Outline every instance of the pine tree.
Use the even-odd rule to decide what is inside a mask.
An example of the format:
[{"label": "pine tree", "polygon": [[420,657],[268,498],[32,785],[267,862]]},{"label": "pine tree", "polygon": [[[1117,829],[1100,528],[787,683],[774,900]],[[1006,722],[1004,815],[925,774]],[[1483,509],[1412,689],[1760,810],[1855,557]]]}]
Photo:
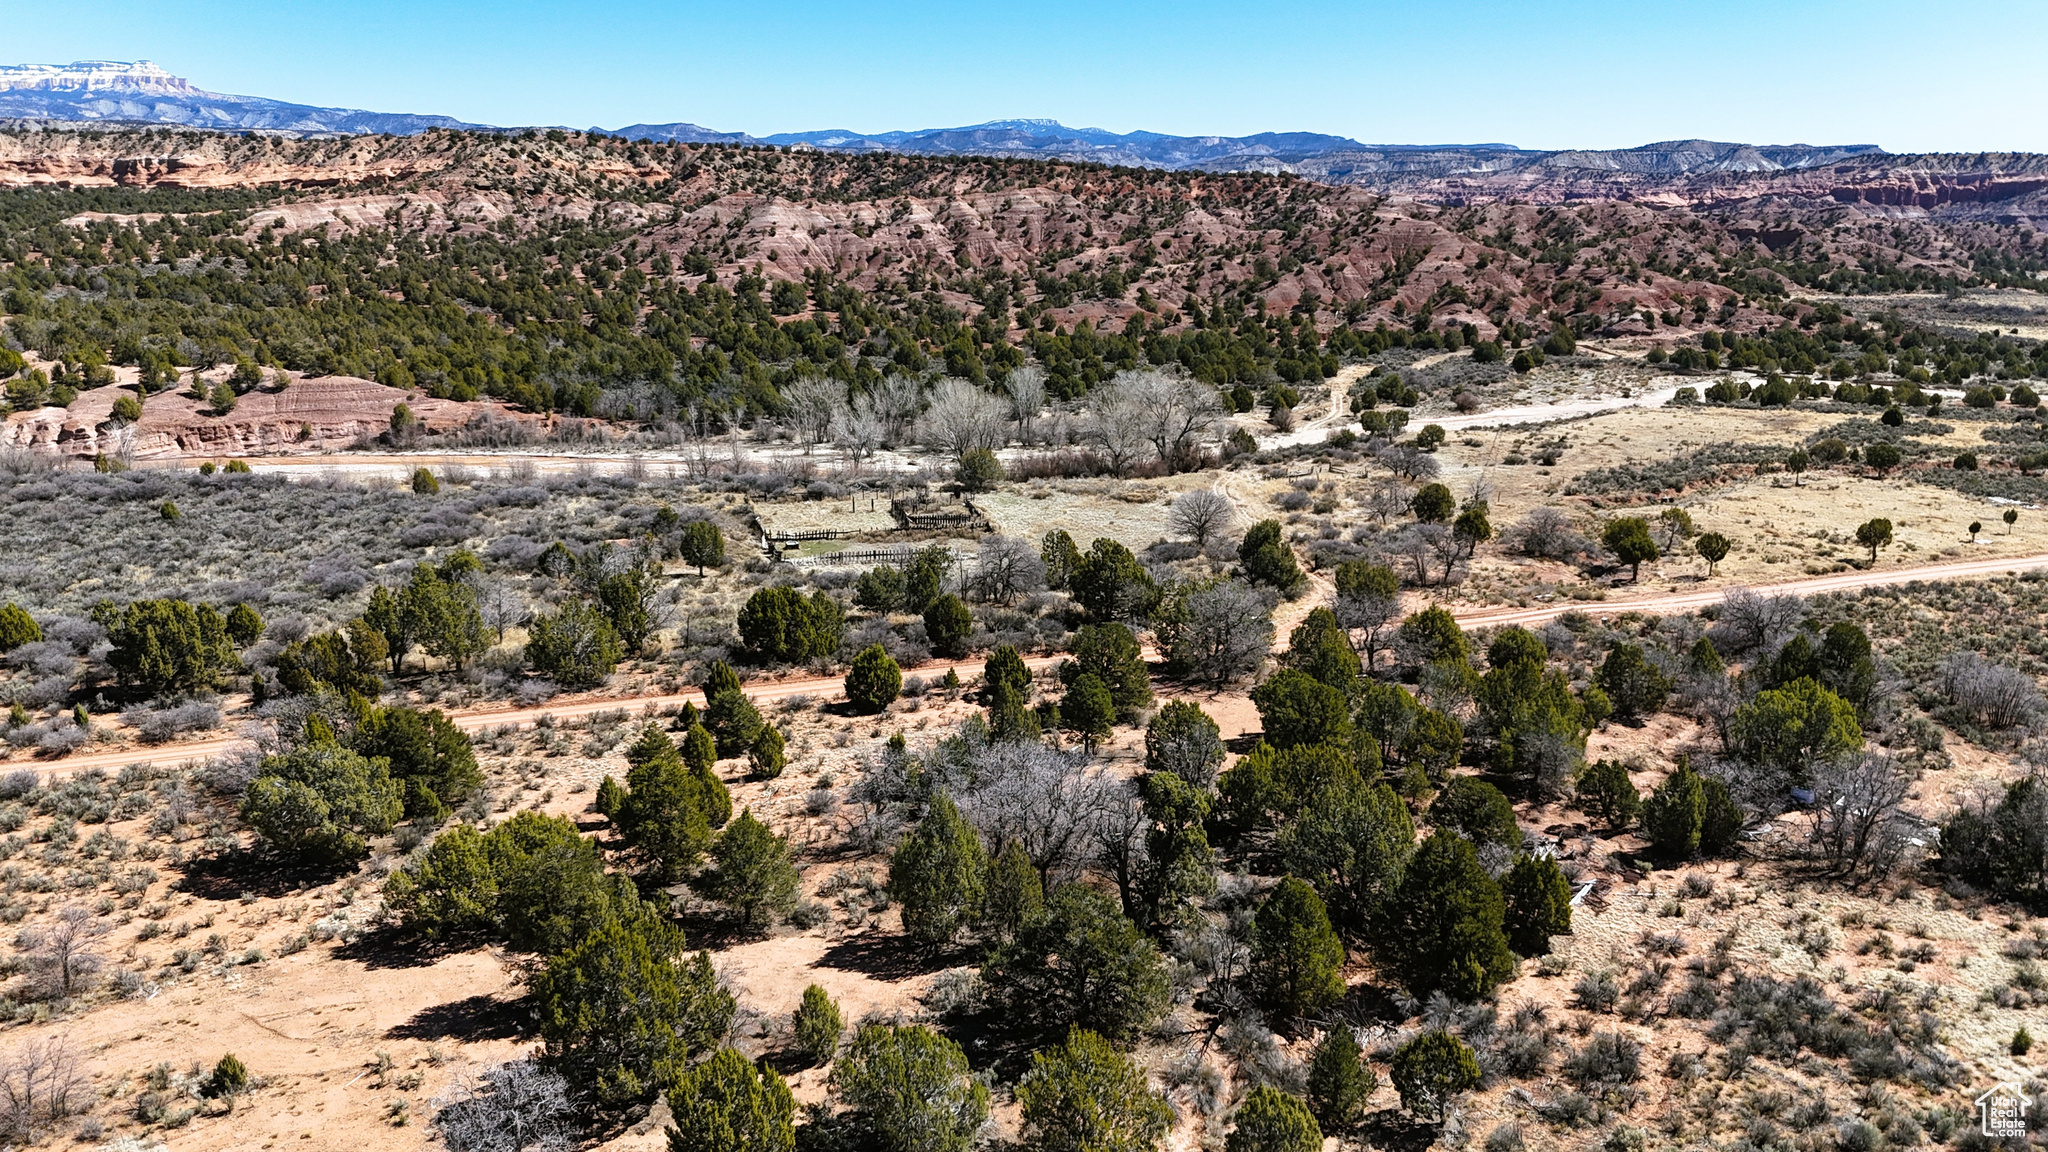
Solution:
[{"label": "pine tree", "polygon": [[1557,862],[1549,857],[1522,856],[1501,881],[1504,900],[1504,926],[1510,946],[1524,957],[1547,954],[1550,950],[1550,936],[1570,934],[1572,929],[1571,886]]},{"label": "pine tree", "polygon": [[1438,829],[1417,850],[1387,905],[1379,935],[1384,960],[1412,994],[1421,997],[1440,990],[1459,1000],[1471,1000],[1483,996],[1514,975],[1516,964],[1503,930],[1504,902],[1498,885],[1479,864],[1473,845],[1453,832]]},{"label": "pine tree", "polygon": [[978,834],[964,819],[950,798],[942,793],[936,796],[912,835],[897,848],[890,861],[888,892],[901,906],[904,928],[913,941],[927,948],[942,948],[979,916],[986,891],[987,860]]},{"label": "pine tree", "polygon": [[1323,901],[1309,884],[1297,878],[1287,876],[1260,907],[1252,927],[1253,976],[1263,1005],[1270,1011],[1289,1019],[1315,1012],[1342,997],[1345,986],[1341,971],[1346,952],[1330,923]]},{"label": "pine tree", "polygon": [[814,983],[805,988],[801,1003],[793,1016],[792,1027],[799,1049],[816,1065],[828,1063],[837,1051],[843,1030],[843,1022],[840,1007],[821,986]]},{"label": "pine tree", "polygon": [[1314,1050],[1307,1079],[1307,1102],[1323,1132],[1341,1134],[1354,1130],[1363,1120],[1367,1101],[1379,1085],[1377,1075],[1364,1061],[1362,1051],[1350,1026],[1340,1023],[1329,1028]]}]

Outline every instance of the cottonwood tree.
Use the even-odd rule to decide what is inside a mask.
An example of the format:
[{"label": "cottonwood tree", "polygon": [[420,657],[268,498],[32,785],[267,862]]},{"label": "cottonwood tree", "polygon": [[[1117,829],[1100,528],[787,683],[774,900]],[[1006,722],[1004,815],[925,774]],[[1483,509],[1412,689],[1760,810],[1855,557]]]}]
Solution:
[{"label": "cottonwood tree", "polygon": [[1570,517],[1560,509],[1544,506],[1532,510],[1511,531],[1511,547],[1525,556],[1556,560],[1569,560],[1588,550],[1589,545],[1585,538],[1574,529]]},{"label": "cottonwood tree", "polygon": [[918,422],[919,439],[929,447],[945,452],[957,460],[973,449],[994,449],[1002,447],[1007,438],[1006,406],[992,394],[964,379],[946,378],[933,390],[929,403]]},{"label": "cottonwood tree", "polygon": [[799,439],[807,449],[826,440],[830,434],[834,411],[846,403],[846,389],[840,382],[814,376],[803,376],[779,388],[786,417],[797,431]]},{"label": "cottonwood tree", "polygon": [[1805,602],[1793,595],[1764,595],[1747,588],[1733,588],[1724,597],[1710,634],[1715,649],[1728,656],[1739,657],[1756,650],[1773,651],[1781,645],[1797,630],[1807,613]]},{"label": "cottonwood tree", "polygon": [[1044,370],[1036,365],[1026,365],[1012,370],[1004,382],[1004,389],[1010,399],[1013,416],[1017,424],[1019,442],[1028,445],[1035,442],[1035,427],[1038,416],[1046,406],[1047,396]]},{"label": "cottonwood tree", "polygon": [[1189,470],[1198,465],[1201,449],[1223,413],[1214,388],[1186,378],[1148,368],[1120,372],[1110,387],[1132,391],[1137,399],[1142,432],[1157,457],[1171,474]]},{"label": "cottonwood tree", "polygon": [[1936,687],[1954,706],[1976,723],[1995,729],[2012,728],[2047,710],[2039,686],[2031,676],[2010,667],[1989,660],[1974,652],[1958,652],[1946,657],[1938,667],[1935,681]]},{"label": "cottonwood tree", "polygon": [[1083,430],[1084,438],[1098,449],[1113,473],[1123,477],[1148,459],[1152,449],[1147,432],[1147,399],[1135,388],[1110,385],[1095,389],[1089,396],[1090,413]]},{"label": "cottonwood tree", "polygon": [[871,396],[857,395],[833,407],[828,427],[828,433],[832,441],[847,457],[855,469],[884,445],[887,434],[887,422]]},{"label": "cottonwood tree", "polygon": [[1045,586],[1046,567],[1042,557],[1024,541],[998,534],[990,534],[980,538],[975,568],[968,579],[968,587],[976,597],[985,601],[1011,602],[1018,595],[1038,590]]}]

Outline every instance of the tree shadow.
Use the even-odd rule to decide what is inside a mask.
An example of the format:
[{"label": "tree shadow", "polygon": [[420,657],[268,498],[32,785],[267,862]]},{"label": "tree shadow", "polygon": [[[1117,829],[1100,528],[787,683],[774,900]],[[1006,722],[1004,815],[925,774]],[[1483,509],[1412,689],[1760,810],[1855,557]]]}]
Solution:
[{"label": "tree shadow", "polygon": [[905,937],[889,935],[876,936],[863,934],[842,941],[828,948],[818,962],[818,966],[835,970],[856,972],[884,982],[897,982],[950,967],[947,956],[924,951],[910,944]]},{"label": "tree shadow", "polygon": [[384,1038],[430,1041],[449,1040],[463,1042],[518,1039],[526,1034],[529,1014],[524,1001],[502,1001],[488,994],[478,994],[458,1000],[423,1008],[408,1020],[387,1030]]},{"label": "tree shadow", "polygon": [[233,900],[246,893],[265,898],[280,898],[329,883],[353,871],[353,866],[309,866],[262,853],[239,849],[215,855],[194,857],[183,865],[179,879],[174,886],[178,890],[204,899]]},{"label": "tree shadow", "polygon": [[1384,1109],[1367,1116],[1355,1136],[1362,1141],[1361,1146],[1391,1152],[1421,1152],[1435,1145],[1441,1133],[1441,1125],[1419,1121],[1398,1109]]},{"label": "tree shadow", "polygon": [[387,926],[367,931],[355,940],[338,945],[332,952],[336,958],[354,961],[374,970],[395,970],[430,966],[449,956],[471,951],[483,946],[483,941],[470,939],[431,941],[395,926]]}]

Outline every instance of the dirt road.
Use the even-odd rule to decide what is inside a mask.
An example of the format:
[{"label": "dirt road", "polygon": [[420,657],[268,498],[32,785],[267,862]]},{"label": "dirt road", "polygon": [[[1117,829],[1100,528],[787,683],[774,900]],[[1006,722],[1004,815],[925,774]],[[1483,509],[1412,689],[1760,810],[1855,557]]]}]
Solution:
[{"label": "dirt road", "polygon": [[[1877,571],[1855,571],[1749,586],[1754,591],[1776,595],[1809,595],[1930,580],[1968,579],[2011,574],[2048,567],[2048,554],[1951,562]],[[1692,611],[1721,601],[1732,586],[1717,586],[1691,591],[1658,594],[1639,598],[1591,602],[1567,601],[1526,608],[1453,608],[1453,614],[1467,627],[1539,624],[1573,611],[1599,616],[1638,612],[1663,614]]]},{"label": "dirt road", "polygon": [[[1605,601],[1563,601],[1532,607],[1452,607],[1453,615],[1466,627],[1539,624],[1573,611],[1599,616],[1638,612],[1659,614],[1692,611],[1719,602],[1730,589],[1726,585],[1695,590]],[[2048,553],[2029,556],[1963,561],[1875,571],[1854,571],[1750,587],[1757,592],[1806,595],[1920,581],[1978,578],[2048,568]],[[584,698],[525,708],[497,707],[450,711],[449,719],[468,732],[507,726],[529,727],[545,716],[563,721],[621,709],[637,712],[704,703],[701,691],[693,689],[678,693],[622,698]],[[167,766],[201,761],[220,755],[246,742],[238,736],[222,736],[155,747],[138,747],[73,755],[50,760],[17,762],[14,766],[46,771],[74,771],[90,768],[116,769],[132,764]],[[833,676],[759,682],[745,687],[750,699],[766,704],[796,696],[837,697],[843,690],[843,677]],[[1316,593],[1284,606],[1276,616],[1276,633],[1281,639],[1309,608],[1326,601],[1332,590],[1325,581],[1314,577]],[[953,669],[965,679],[980,675],[983,659],[932,663],[904,671],[933,681]],[[1064,656],[1026,657],[1025,664],[1035,672],[1058,664]],[[1157,658],[1148,645],[1146,658]]]}]

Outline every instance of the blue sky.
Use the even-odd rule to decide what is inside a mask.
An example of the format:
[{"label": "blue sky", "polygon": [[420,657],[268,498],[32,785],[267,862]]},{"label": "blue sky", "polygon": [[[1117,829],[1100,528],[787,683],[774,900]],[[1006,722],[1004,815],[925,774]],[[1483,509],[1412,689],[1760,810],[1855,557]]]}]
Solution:
[{"label": "blue sky", "polygon": [[966,4],[928,2],[734,3],[338,0],[317,4],[100,0],[85,4],[0,0],[5,63],[150,58],[206,88],[317,104],[446,114],[484,123],[596,125],[680,121],[758,134],[833,126],[872,132],[1038,115],[1077,125],[1196,134],[1308,129],[1384,143],[1503,142],[1529,147],[1611,147],[1690,137],[1769,143],[1876,143],[1894,150],[2048,150],[2047,4],[2039,0],[1750,0],[1635,2],[1235,2]]}]

